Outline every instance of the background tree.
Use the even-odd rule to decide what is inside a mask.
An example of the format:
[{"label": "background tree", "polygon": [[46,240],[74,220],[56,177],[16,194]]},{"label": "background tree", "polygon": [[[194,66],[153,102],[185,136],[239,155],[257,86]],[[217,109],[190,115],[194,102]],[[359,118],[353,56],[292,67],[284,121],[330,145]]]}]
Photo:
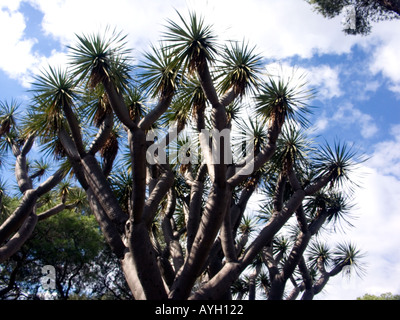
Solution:
[{"label": "background tree", "polygon": [[371,23],[387,20],[396,19],[400,18],[400,3],[396,0],[306,0],[319,12],[328,18],[332,18],[344,13],[345,17],[344,27],[343,31],[348,34],[359,34],[366,35],[370,33],[371,29]]},{"label": "background tree", "polygon": [[0,207],[1,211],[0,222],[0,262],[5,261],[18,251],[31,235],[38,221],[43,220],[65,209],[65,197],[61,197],[60,203],[44,212],[40,216],[36,213],[42,199],[48,196],[49,192],[53,189],[61,182],[65,175],[65,169],[61,167],[51,175],[43,182],[40,181],[48,170],[49,167],[41,161],[35,161],[29,164],[28,154],[32,149],[35,139],[35,135],[23,135],[20,131],[17,119],[17,112],[18,106],[14,100],[11,104],[5,103],[0,103],[0,157],[7,155],[10,151],[15,160],[14,171],[19,193],[18,198],[18,206],[8,207],[6,203],[9,191],[3,182],[0,192]]},{"label": "background tree", "polygon": [[[334,146],[313,144],[307,135],[309,104],[314,94],[301,77],[276,77],[264,74],[262,57],[246,42],[221,42],[202,18],[191,12],[187,19],[179,14],[177,22],[169,19],[161,42],[147,53],[135,72],[125,36],[108,28],[103,34],[77,36],[77,43],[70,48],[70,63],[65,70],[50,68],[37,77],[33,87],[34,96],[20,137],[36,137],[43,148],[82,189],[107,243],[119,263],[134,299],[231,299],[235,281],[247,274],[249,298],[256,299],[257,277],[263,275],[262,286],[269,299],[284,299],[288,283],[308,299],[319,293],[330,277],[348,269],[362,267],[360,252],[352,246],[341,246],[329,256],[306,251],[326,226],[338,224],[346,215],[351,194],[351,173],[361,159],[345,144],[337,142]],[[255,211],[259,211],[260,219],[252,223],[246,209],[258,192],[266,199]],[[281,243],[290,228],[292,240]],[[310,275],[319,272],[314,280]]]},{"label": "background tree", "polygon": [[361,297],[358,297],[357,300],[400,300],[400,295],[393,295],[392,293],[388,292],[389,293],[384,293],[378,296],[369,294],[366,294]]},{"label": "background tree", "polygon": [[[71,299],[121,299],[131,296],[128,288],[124,288],[126,285],[125,280],[116,265],[117,262],[106,245],[93,215],[86,215],[84,211],[78,214],[75,210],[67,209],[37,225],[31,237],[24,245],[21,250],[3,265],[0,274],[0,283],[2,284],[0,292],[0,299],[38,299],[42,298]],[[46,265],[55,266],[55,289],[46,293],[41,286],[42,268]]]}]

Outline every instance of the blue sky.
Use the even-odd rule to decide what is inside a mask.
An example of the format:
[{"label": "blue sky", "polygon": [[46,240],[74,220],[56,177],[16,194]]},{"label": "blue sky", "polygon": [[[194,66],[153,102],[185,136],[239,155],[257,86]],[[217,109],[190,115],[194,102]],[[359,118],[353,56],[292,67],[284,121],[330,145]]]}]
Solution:
[{"label": "blue sky", "polygon": [[49,64],[56,66],[66,64],[66,46],[73,43],[75,33],[89,33],[108,25],[114,26],[130,35],[128,40],[137,61],[150,44],[157,41],[167,18],[176,18],[175,9],[185,13],[190,8],[204,14],[206,21],[214,25],[215,32],[221,39],[248,40],[250,44],[254,44],[265,57],[265,72],[270,73],[279,69],[288,70],[296,66],[300,72],[305,73],[310,84],[318,90],[317,98],[311,103],[316,106],[312,120],[316,133],[331,141],[336,138],[353,143],[371,158],[359,169],[365,173],[362,183],[363,188],[357,191],[355,213],[360,218],[354,222],[356,228],[345,235],[334,235],[330,241],[336,241],[338,237],[350,238],[368,253],[369,273],[362,279],[347,280],[340,278],[331,280],[326,290],[318,298],[353,299],[367,292],[377,294],[385,292],[400,293],[400,254],[397,249],[400,239],[400,21],[382,22],[373,26],[371,36],[345,36],[341,30],[341,17],[328,20],[314,12],[304,0],[249,0],[245,2],[236,0],[153,0],[149,1],[115,0],[111,3],[107,0],[0,0],[0,100],[5,102],[15,98],[23,105],[28,104],[30,83],[33,75]]}]

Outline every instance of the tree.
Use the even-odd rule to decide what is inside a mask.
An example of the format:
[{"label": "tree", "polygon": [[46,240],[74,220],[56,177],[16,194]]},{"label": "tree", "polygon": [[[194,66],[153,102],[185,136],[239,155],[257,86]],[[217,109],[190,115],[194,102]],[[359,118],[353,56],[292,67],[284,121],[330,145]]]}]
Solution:
[{"label": "tree", "polygon": [[[360,252],[351,246],[352,251],[337,250],[330,259],[307,260],[307,248],[326,225],[336,225],[346,216],[350,195],[344,193],[344,185],[351,184],[351,173],[361,159],[347,144],[336,143],[334,147],[312,145],[306,134],[313,91],[301,79],[264,76],[262,57],[246,41],[219,43],[211,27],[193,12],[187,19],[178,14],[178,22],[169,20],[161,42],[144,55],[144,60],[134,69],[125,34],[107,28],[104,34],[78,35],[76,44],[70,47],[70,64],[66,70],[50,68],[37,77],[33,87],[33,100],[22,132],[24,137],[35,136],[46,151],[72,175],[85,193],[91,210],[97,221],[106,241],[119,262],[134,299],[231,299],[233,283],[254,264],[256,269],[249,277],[249,297],[255,298],[257,277],[261,274],[269,299],[283,299],[288,279],[293,280],[296,272],[300,272],[302,279],[290,281],[310,298],[320,291],[329,278],[350,267],[360,267]],[[258,189],[262,191],[266,200],[262,205],[262,219],[251,224],[245,210]],[[295,241],[286,246],[287,253],[275,249],[276,240],[294,217],[296,223]],[[320,278],[313,282],[310,275],[313,269],[319,269]],[[334,269],[329,272],[325,269],[328,265]],[[262,265],[268,268],[261,272]]]},{"label": "tree", "polygon": [[42,183],[40,181],[48,170],[48,166],[43,162],[37,160],[32,164],[30,164],[27,157],[33,146],[35,138],[35,135],[22,135],[18,127],[16,114],[18,106],[14,100],[11,104],[5,103],[0,103],[0,156],[10,151],[15,158],[14,172],[20,195],[18,207],[13,207],[11,212],[4,204],[7,196],[7,191],[4,182],[0,190],[0,207],[1,211],[0,224],[0,263],[6,260],[18,251],[31,235],[38,221],[44,220],[68,207],[65,205],[66,197],[61,197],[61,202],[38,216],[37,211],[41,198],[45,197],[61,182],[65,175],[65,170],[62,166],[57,170]]},{"label": "tree", "polygon": [[54,266],[54,289],[50,289],[51,297],[59,299],[77,299],[83,297],[87,299],[120,298],[126,297],[124,278],[120,274],[115,266],[115,259],[104,242],[93,215],[83,215],[73,210],[67,209],[37,225],[31,237],[24,245],[19,252],[3,265],[0,274],[0,299],[39,299],[46,296],[41,284],[42,268],[49,265]]},{"label": "tree", "polygon": [[363,295],[362,297],[358,297],[357,300],[400,300],[400,295],[393,295],[392,293],[388,292],[386,293],[384,293],[379,296],[368,294]]},{"label": "tree", "polygon": [[347,34],[357,34],[366,35],[371,32],[371,23],[387,20],[396,19],[400,18],[400,3],[396,0],[307,0],[319,13],[328,18],[332,18],[344,13],[345,17],[344,27],[343,31]]}]

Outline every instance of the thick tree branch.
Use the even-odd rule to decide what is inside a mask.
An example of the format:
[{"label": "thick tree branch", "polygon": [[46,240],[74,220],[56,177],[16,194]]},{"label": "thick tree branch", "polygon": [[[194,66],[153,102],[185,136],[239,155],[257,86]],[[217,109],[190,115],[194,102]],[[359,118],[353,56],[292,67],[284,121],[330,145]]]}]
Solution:
[{"label": "thick tree branch", "polygon": [[305,192],[302,190],[297,190],[282,210],[281,212],[275,212],[261,232],[244,253],[243,257],[236,263],[228,263],[207,283],[192,296],[191,299],[217,299],[219,298],[218,294],[226,292],[230,286],[239,276],[244,269],[253,261],[256,256],[265,245],[272,241],[274,236],[289,219],[305,197]]},{"label": "thick tree branch", "polygon": [[104,119],[99,128],[98,132],[96,136],[92,142],[88,153],[92,155],[95,155],[104,145],[109,137],[113,127],[113,117],[114,117],[112,112],[108,113],[107,113]]},{"label": "thick tree branch", "polygon": [[138,224],[141,222],[145,203],[146,187],[146,150],[147,148],[145,132],[140,129],[132,130],[128,130],[128,139],[130,150],[132,166],[132,178],[133,182],[132,187],[132,201],[130,217],[133,223]]},{"label": "thick tree branch", "polygon": [[102,83],[106,91],[108,99],[114,111],[118,118],[125,126],[131,130],[138,128],[134,121],[130,118],[128,109],[124,101],[122,94],[118,92],[113,83],[107,78]]},{"label": "thick tree branch", "polygon": [[74,113],[72,109],[68,104],[64,104],[63,107],[64,113],[70,128],[73,140],[76,146],[76,148],[81,157],[84,157],[85,153],[85,149],[83,143],[81,131],[79,122]]},{"label": "thick tree branch", "polygon": [[124,256],[126,247],[123,242],[119,231],[115,225],[110,219],[99,202],[93,191],[90,188],[86,190],[87,197],[91,210],[95,217],[98,223],[107,242],[116,256],[121,260]]},{"label": "thick tree branch", "polygon": [[178,274],[176,279],[171,289],[170,296],[171,298],[180,300],[188,297],[191,289],[199,273],[206,261],[210,250],[218,233],[226,212],[227,198],[228,195],[226,189],[221,189],[216,185],[214,185],[209,195],[201,221],[191,250],[186,259],[184,266]]},{"label": "thick tree branch", "polygon": [[30,135],[22,147],[20,151],[16,145],[13,149],[14,156],[16,156],[15,173],[17,183],[22,194],[28,190],[28,189],[32,189],[32,181],[29,177],[28,173],[28,169],[26,157],[28,153],[32,148],[35,137],[32,135]]},{"label": "thick tree branch", "polygon": [[168,95],[163,95],[161,96],[157,105],[140,121],[138,127],[143,130],[149,130],[154,123],[166,112],[171,103],[173,97],[173,93]]},{"label": "thick tree branch", "polygon": [[49,209],[42,213],[38,215],[38,221],[41,221],[51,217],[63,211],[64,210],[68,210],[72,209],[76,207],[76,204],[65,205],[64,203],[61,203]]},{"label": "thick tree branch", "polygon": [[167,295],[157,261],[156,253],[152,245],[147,228],[144,223],[137,224],[128,222],[127,227],[128,244],[137,272],[137,274],[147,300],[163,300],[167,299]]},{"label": "thick tree branch", "polygon": [[264,145],[261,151],[255,157],[250,155],[250,158],[242,168],[237,170],[237,171],[233,176],[228,179],[228,184],[233,188],[237,186],[247,178],[254,172],[258,171],[273,155],[276,149],[276,142],[281,131],[278,121],[274,121],[268,130],[267,137],[268,141],[266,145]]},{"label": "thick tree branch", "polygon": [[147,226],[150,229],[152,223],[155,215],[160,203],[174,183],[174,174],[170,171],[166,171],[168,172],[163,173],[159,179],[154,189],[151,193],[145,204],[143,212],[143,221]]},{"label": "thick tree branch", "polygon": [[18,207],[14,211],[0,227],[0,244],[7,240],[12,234],[14,232],[23,224],[27,217],[31,214],[34,207],[38,198],[37,191],[31,189],[26,191]]},{"label": "thick tree branch", "polygon": [[189,253],[191,249],[200,221],[201,217],[202,203],[202,199],[204,188],[204,181],[207,170],[207,166],[204,164],[202,164],[199,169],[196,179],[191,184],[190,198],[189,211],[188,218],[186,226],[187,230],[187,252]]},{"label": "thick tree branch", "polygon": [[28,240],[32,233],[36,225],[38,219],[35,213],[30,213],[29,217],[25,220],[22,226],[8,242],[0,248],[0,264],[8,259],[20,249],[24,243]]},{"label": "thick tree branch", "polygon": [[64,170],[65,169],[61,168],[58,170],[44,182],[37,187],[37,193],[39,197],[50,191],[55,187],[61,182],[65,175]]},{"label": "thick tree branch", "polygon": [[220,234],[221,242],[221,246],[225,257],[227,262],[236,262],[237,258],[236,251],[234,243],[234,237],[232,227],[231,215],[230,204],[230,200],[227,205],[227,211],[224,218],[221,228]]},{"label": "thick tree branch", "polygon": [[124,230],[125,224],[127,220],[127,216],[122,210],[115,196],[102,172],[102,171],[96,159],[91,155],[86,155],[81,161],[84,171],[86,180],[89,185],[94,193],[99,202],[111,220],[115,223],[117,227],[120,231]]}]

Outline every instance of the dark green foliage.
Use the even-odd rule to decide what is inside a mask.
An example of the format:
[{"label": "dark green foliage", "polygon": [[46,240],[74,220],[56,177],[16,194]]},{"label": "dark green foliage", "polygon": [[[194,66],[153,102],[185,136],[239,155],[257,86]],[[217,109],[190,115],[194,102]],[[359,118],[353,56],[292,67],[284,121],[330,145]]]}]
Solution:
[{"label": "dark green foliage", "polygon": [[[309,3],[320,13],[328,18],[332,18],[344,13],[346,21],[343,31],[347,34],[357,34],[366,35],[371,33],[372,23],[386,20],[397,19],[400,17],[400,5],[398,1],[394,0],[385,1],[369,0],[305,0]],[[354,19],[350,24],[348,23],[353,19]]]}]

